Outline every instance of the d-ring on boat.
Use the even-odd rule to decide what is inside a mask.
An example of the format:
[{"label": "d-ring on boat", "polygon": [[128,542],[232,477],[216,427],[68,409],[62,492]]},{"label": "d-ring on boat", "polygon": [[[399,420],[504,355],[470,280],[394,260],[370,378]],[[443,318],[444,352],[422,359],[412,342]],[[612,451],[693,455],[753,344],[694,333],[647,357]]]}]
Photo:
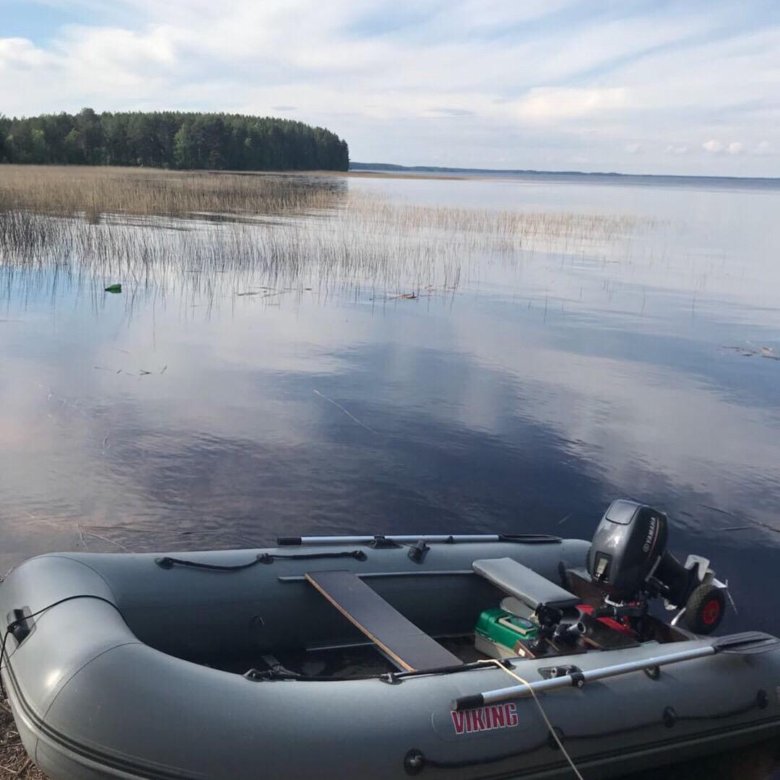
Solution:
[{"label": "d-ring on boat", "polygon": [[[1,676],[25,747],[36,764],[53,780],[105,778],[405,778],[562,778],[574,776],[606,777],[780,735],[780,640],[758,631],[713,638],[726,604],[725,589],[705,560],[692,555],[684,565],[666,551],[667,517],[651,507],[620,499],[609,506],[591,542],[538,535],[309,537],[280,539],[277,548],[180,554],[49,554],[26,561],[0,585],[0,615],[5,619]],[[658,617],[661,601],[675,613],[670,622]]]}]

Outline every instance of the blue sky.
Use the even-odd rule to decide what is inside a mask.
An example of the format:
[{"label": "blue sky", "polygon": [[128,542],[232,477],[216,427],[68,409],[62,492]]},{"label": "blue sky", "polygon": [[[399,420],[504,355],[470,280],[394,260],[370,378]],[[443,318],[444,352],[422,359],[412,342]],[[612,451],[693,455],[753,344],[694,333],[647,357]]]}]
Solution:
[{"label": "blue sky", "polygon": [[421,0],[406,3],[381,0],[237,0],[223,4],[205,0],[118,0],[108,3],[91,0],[0,0],[0,110],[9,117],[92,107],[97,110],[213,110],[282,116],[328,127],[349,141],[352,160],[452,166],[767,176],[780,176],[780,6],[776,0],[689,0],[685,2],[666,0]]}]

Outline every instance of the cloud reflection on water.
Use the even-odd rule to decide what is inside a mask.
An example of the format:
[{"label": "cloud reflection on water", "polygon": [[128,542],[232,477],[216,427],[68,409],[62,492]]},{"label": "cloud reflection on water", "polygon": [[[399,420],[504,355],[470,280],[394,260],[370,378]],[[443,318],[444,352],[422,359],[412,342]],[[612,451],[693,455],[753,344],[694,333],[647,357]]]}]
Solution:
[{"label": "cloud reflection on water", "polygon": [[[609,499],[628,494],[660,505],[673,513],[675,549],[711,553],[750,598],[768,572],[741,570],[745,559],[778,549],[778,488],[773,469],[780,456],[780,428],[775,391],[780,362],[743,357],[722,348],[724,344],[770,341],[780,320],[761,281],[776,274],[759,246],[746,258],[711,259],[705,236],[689,234],[678,255],[658,261],[644,242],[625,258],[560,250],[523,253],[513,262],[493,257],[481,262],[458,292],[411,300],[388,298],[386,291],[356,287],[351,294],[299,285],[275,299],[234,295],[240,275],[218,290],[144,288],[134,298],[102,295],[92,279],[60,276],[55,290],[50,272],[15,280],[0,325],[0,437],[0,527],[8,566],[33,552],[64,547],[154,549],[247,545],[268,541],[277,533],[528,528],[588,536]],[[642,197],[659,200],[662,218],[669,205],[663,190]],[[706,285],[698,285],[695,267],[709,269]],[[739,620],[761,621],[749,606]],[[653,241],[670,238],[664,221]],[[741,260],[740,284],[733,283],[736,260]],[[702,241],[703,253],[687,253]]]}]

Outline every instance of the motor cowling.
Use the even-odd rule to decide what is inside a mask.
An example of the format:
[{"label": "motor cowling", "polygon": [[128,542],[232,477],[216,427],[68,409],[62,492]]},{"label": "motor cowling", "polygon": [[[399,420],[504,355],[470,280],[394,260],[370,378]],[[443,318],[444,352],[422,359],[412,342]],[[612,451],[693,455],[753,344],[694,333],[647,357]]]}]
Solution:
[{"label": "motor cowling", "polygon": [[668,535],[668,520],[665,514],[649,506],[632,501],[621,499],[613,502],[606,511],[595,532],[587,558],[587,568],[592,580],[611,602],[629,602],[645,600],[649,597],[663,597],[669,608],[682,610],[674,622],[700,634],[708,634],[715,630],[722,620],[726,604],[726,586],[717,580],[706,559],[691,554],[684,565],[666,550]]},{"label": "motor cowling", "polygon": [[668,535],[668,520],[665,514],[648,506],[631,501],[621,499],[612,502],[602,518],[595,532],[587,560],[588,571],[594,583],[598,585],[609,598],[618,601],[629,601],[645,589],[648,578],[658,565],[665,551]]}]

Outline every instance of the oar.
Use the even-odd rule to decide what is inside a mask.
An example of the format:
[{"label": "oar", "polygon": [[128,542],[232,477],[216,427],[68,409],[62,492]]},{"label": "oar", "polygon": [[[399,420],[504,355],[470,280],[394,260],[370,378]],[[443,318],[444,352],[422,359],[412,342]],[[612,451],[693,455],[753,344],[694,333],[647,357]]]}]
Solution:
[{"label": "oar", "polygon": [[741,653],[757,653],[777,649],[780,645],[780,639],[761,632],[746,632],[717,638],[709,645],[589,670],[568,672],[559,676],[529,683],[528,685],[516,685],[461,697],[454,700],[451,705],[452,710],[464,710],[527,697],[539,693],[566,687],[581,687],[587,682],[613,677],[636,671],[655,668],[675,663],[709,656],[724,652]]},{"label": "oar", "polygon": [[419,541],[430,543],[470,543],[506,541],[524,543],[534,543],[561,542],[560,537],[543,534],[442,534],[424,535],[326,536],[279,537],[276,543],[280,546],[319,545],[328,544],[368,544],[375,543],[379,546],[386,542],[391,544],[413,544]]}]

